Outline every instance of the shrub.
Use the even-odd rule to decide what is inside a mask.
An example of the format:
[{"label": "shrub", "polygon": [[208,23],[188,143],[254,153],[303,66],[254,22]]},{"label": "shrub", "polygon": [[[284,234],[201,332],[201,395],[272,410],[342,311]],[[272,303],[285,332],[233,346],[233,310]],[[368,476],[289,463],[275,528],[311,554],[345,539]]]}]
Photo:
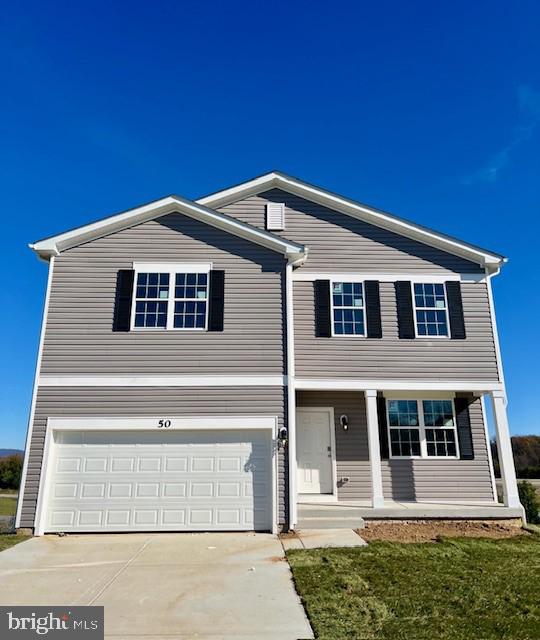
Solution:
[{"label": "shrub", "polygon": [[0,459],[0,488],[9,489],[19,489],[22,472],[23,458],[19,455],[11,455]]},{"label": "shrub", "polygon": [[529,482],[523,481],[518,483],[518,488],[520,501],[525,511],[527,522],[531,524],[536,524],[540,522],[540,501],[535,487]]}]

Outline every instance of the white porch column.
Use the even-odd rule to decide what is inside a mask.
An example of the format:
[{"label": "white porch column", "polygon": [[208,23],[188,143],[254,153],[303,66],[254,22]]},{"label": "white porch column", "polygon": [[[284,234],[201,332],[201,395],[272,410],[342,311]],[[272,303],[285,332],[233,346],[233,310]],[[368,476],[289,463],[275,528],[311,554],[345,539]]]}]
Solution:
[{"label": "white porch column", "polygon": [[377,390],[365,390],[367,423],[368,443],[371,483],[372,508],[379,508],[384,506],[380,450],[377,401]]},{"label": "white porch column", "polygon": [[502,480],[504,496],[504,505],[510,507],[520,507],[514,462],[513,458],[506,407],[506,399],[504,391],[492,391],[491,395],[495,425],[498,454]]},{"label": "white porch column", "polygon": [[298,520],[297,509],[297,463],[296,440],[296,400],[295,377],[294,338],[293,282],[292,278],[293,272],[293,265],[289,262],[286,266],[286,324],[287,364],[287,393],[288,419],[287,423],[288,435],[288,457],[289,461],[288,468],[289,506],[289,529],[295,529]]}]

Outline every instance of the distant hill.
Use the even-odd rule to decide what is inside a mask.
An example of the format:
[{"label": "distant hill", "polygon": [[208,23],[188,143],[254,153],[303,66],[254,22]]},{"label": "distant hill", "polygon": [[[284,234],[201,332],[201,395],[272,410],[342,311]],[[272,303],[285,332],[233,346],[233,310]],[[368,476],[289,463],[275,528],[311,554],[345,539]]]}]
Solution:
[{"label": "distant hill", "polygon": [[0,458],[12,455],[19,455],[23,456],[24,455],[24,451],[23,450],[13,449],[0,449]]},{"label": "distant hill", "polygon": [[[540,479],[540,435],[521,435],[511,437],[511,441],[516,471],[518,479]],[[495,475],[500,478],[500,473],[496,441],[492,439],[491,444]]]}]

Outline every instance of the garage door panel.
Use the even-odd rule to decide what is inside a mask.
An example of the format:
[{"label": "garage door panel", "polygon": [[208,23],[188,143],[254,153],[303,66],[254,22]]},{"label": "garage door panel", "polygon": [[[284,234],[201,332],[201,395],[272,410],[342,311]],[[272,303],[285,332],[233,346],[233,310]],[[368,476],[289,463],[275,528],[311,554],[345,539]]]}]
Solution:
[{"label": "garage door panel", "polygon": [[243,529],[267,530],[272,528],[272,479],[271,438],[269,432],[221,431],[189,432],[129,432],[121,433],[98,431],[92,432],[59,433],[55,439],[55,454],[46,519],[46,531],[234,530]]}]

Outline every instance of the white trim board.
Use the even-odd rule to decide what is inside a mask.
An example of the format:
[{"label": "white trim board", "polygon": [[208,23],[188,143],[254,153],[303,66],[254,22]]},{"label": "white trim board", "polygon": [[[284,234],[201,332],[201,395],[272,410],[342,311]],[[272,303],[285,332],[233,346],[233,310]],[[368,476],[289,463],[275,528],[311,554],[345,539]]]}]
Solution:
[{"label": "white trim board", "polygon": [[207,273],[212,270],[213,263],[205,263],[173,262],[160,263],[150,262],[138,261],[132,263],[133,270],[144,272],[174,272]]},{"label": "white trim board", "polygon": [[[232,416],[228,415],[188,416],[175,416],[162,415],[154,417],[127,416],[117,417],[49,417],[47,421],[47,428],[55,430],[104,430],[108,431],[117,430],[150,430],[159,429],[164,431],[173,430],[218,430],[271,429],[274,438],[277,434],[277,418],[273,416]],[[158,427],[159,420],[170,420],[170,427]]]},{"label": "white trim board", "polygon": [[15,527],[19,529],[21,519],[27,476],[34,421],[37,396],[40,380],[40,373],[45,335],[49,307],[49,303],[54,267],[54,256],[52,256],[49,263],[49,269],[43,311],[38,351],[35,372],[30,412],[25,445],[25,452],[18,499],[16,516]]},{"label": "white trim board", "polygon": [[40,257],[46,259],[67,249],[92,240],[159,217],[171,213],[180,213],[278,252],[293,260],[302,261],[308,255],[305,246],[287,240],[196,203],[174,195],[154,201],[150,203],[39,241],[29,245]]},{"label": "white trim board", "polygon": [[499,377],[506,396],[506,389],[505,380],[499,336],[496,313],[492,288],[492,278],[498,274],[498,272],[489,275],[486,269],[487,289],[493,335],[494,340]]},{"label": "white trim board", "polygon": [[447,281],[457,281],[473,283],[476,282],[483,282],[487,279],[485,273],[480,273],[476,274],[470,273],[427,274],[423,273],[415,274],[411,273],[351,272],[313,272],[305,271],[306,267],[294,272],[293,281],[301,281],[308,282],[318,280],[356,281],[375,280],[382,282],[411,281],[419,283],[443,283]]},{"label": "white trim board", "polygon": [[298,521],[297,512],[297,479],[296,426],[296,401],[295,378],[295,348],[294,343],[295,339],[294,326],[294,304],[293,265],[289,262],[286,266],[285,296],[286,310],[286,338],[287,378],[287,419],[286,423],[288,435],[288,466],[289,476],[288,480],[289,498],[289,528],[294,529]]},{"label": "white trim board", "polygon": [[221,387],[266,386],[280,387],[287,385],[287,376],[203,376],[127,376],[123,375],[113,376],[81,376],[77,375],[63,376],[57,376],[41,375],[39,379],[39,386],[46,387],[166,387]]},{"label": "white trim board", "polygon": [[404,381],[388,380],[373,380],[326,378],[309,378],[295,377],[295,387],[299,390],[339,390],[360,391],[372,389],[383,391],[389,390],[414,391],[428,391],[432,390],[449,391],[478,391],[485,392],[502,390],[502,385],[497,382],[459,381],[461,380],[438,381],[408,380]]},{"label": "white trim board", "polygon": [[393,215],[333,193],[280,172],[274,171],[240,184],[200,198],[197,202],[208,207],[219,208],[238,200],[275,188],[285,191],[380,227],[459,256],[488,268],[493,272],[506,261],[505,257],[416,224]]}]

